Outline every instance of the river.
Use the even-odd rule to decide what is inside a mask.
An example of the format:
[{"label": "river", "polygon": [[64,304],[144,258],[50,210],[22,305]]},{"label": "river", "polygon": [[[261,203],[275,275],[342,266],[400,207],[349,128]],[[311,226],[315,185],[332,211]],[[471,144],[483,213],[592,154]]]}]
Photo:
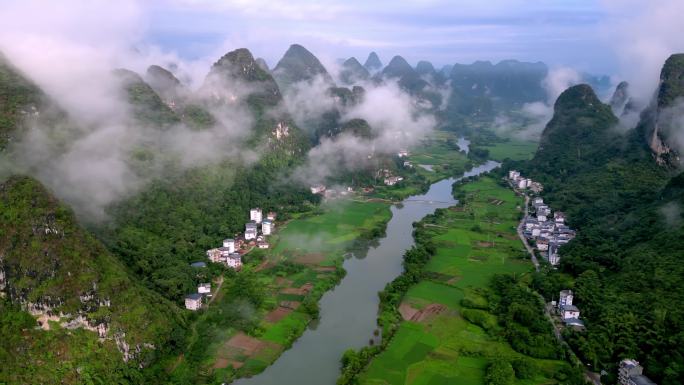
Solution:
[{"label": "river", "polygon": [[452,194],[452,184],[461,178],[485,173],[499,166],[497,162],[490,161],[465,173],[463,177],[446,179],[432,184],[426,194],[411,196],[404,200],[401,205],[391,206],[392,217],[388,223],[385,236],[379,240],[376,246],[370,248],[364,259],[350,258],[343,263],[347,274],[339,285],[324,295],[320,302],[320,320],[316,322],[271,366],[259,375],[235,381],[235,385],[334,385],[340,373],[340,359],[346,349],[358,349],[367,345],[375,330],[379,301],[377,293],[402,272],[403,253],[414,244],[412,224],[439,208],[446,208],[457,203]]}]

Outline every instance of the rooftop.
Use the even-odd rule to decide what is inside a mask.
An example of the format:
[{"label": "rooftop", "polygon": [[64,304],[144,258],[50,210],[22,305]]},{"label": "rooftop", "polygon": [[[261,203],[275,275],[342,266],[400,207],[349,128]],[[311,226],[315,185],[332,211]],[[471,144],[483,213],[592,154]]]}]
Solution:
[{"label": "rooftop", "polygon": [[655,385],[657,384],[644,375],[633,375],[629,378],[637,385]]},{"label": "rooftop", "polygon": [[203,295],[198,293],[194,293],[192,294],[186,295],[185,299],[198,300],[199,300],[203,298]]}]

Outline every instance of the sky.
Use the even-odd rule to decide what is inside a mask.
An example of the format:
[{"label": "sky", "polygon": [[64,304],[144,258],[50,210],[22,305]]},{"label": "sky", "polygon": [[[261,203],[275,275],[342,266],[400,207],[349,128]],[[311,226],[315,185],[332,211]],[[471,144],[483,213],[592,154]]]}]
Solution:
[{"label": "sky", "polygon": [[615,67],[616,59],[605,47],[605,41],[597,39],[598,29],[609,17],[604,6],[596,1],[536,0],[445,1],[441,0],[377,1],[357,0],[335,1],[320,1],[292,0],[285,2],[257,0],[185,0],[170,2],[154,1],[149,7],[149,28],[146,33],[149,40],[167,49],[173,49],[188,57],[201,57],[223,45],[246,45],[273,66],[291,43],[299,43],[329,60],[356,56],[363,62],[370,51],[376,51],[385,63],[398,53],[414,64],[420,59],[427,59],[439,66],[456,62],[465,63],[482,60],[518,59],[528,61],[543,61],[552,65],[564,65],[605,73]]},{"label": "sky", "polygon": [[478,60],[518,59],[524,61],[543,61],[551,67],[569,67],[581,72],[607,75],[653,86],[663,62],[670,53],[684,51],[684,25],[680,19],[684,12],[683,0],[387,0],[294,0],[280,1],[258,0],[118,0],[114,2],[102,0],[81,1],[75,0],[3,0],[0,18],[5,36],[10,31],[24,34],[45,32],[52,35],[87,40],[98,46],[128,45],[137,49],[154,49],[187,61],[196,61],[204,67],[232,49],[246,47],[273,67],[292,42],[302,44],[319,57],[324,64],[331,65],[339,59],[356,56],[362,63],[370,51],[376,51],[385,65],[395,55],[401,55],[413,64],[424,59],[433,62],[438,68],[446,64],[469,63]]}]

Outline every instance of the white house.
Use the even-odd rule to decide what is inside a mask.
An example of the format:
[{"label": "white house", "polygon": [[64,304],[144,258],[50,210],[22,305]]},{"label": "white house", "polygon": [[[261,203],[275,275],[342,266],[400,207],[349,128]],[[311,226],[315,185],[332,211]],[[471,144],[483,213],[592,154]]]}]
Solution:
[{"label": "white house", "polygon": [[185,298],[185,308],[194,311],[201,309],[202,303],[203,294],[195,293],[188,295]]},{"label": "white house", "polygon": [[563,224],[565,221],[565,214],[561,212],[555,212],[554,215],[554,221],[558,224]]},{"label": "white house", "polygon": [[233,269],[237,269],[241,268],[242,264],[241,255],[238,253],[232,253],[226,257],[225,262],[227,266],[233,268]]},{"label": "white house", "polygon": [[576,306],[572,305],[563,305],[565,306],[561,306],[561,315],[564,320],[567,319],[579,319],[580,317],[580,311]]},{"label": "white house", "polygon": [[267,216],[267,220],[274,222],[275,220],[277,215],[276,212],[270,211],[272,212],[268,212]]},{"label": "white house", "polygon": [[233,239],[224,239],[223,242],[223,247],[228,249],[228,252],[231,253],[235,252],[235,240]]},{"label": "white house", "polygon": [[546,222],[547,220],[547,219],[546,215],[542,215],[540,214],[538,215],[537,216],[537,220],[540,222]]},{"label": "white house", "polygon": [[247,240],[255,239],[257,236],[257,226],[256,222],[252,221],[245,224],[245,231],[244,238]]},{"label": "white house", "polygon": [[542,239],[540,239],[536,241],[536,245],[539,251],[547,251],[549,246],[549,244],[548,240]]},{"label": "white house", "polygon": [[541,229],[539,228],[533,228],[532,231],[532,235],[533,237],[537,237],[540,236],[541,232]]},{"label": "white house", "polygon": [[543,186],[541,183],[537,182],[533,182],[529,184],[529,188],[534,192],[537,193],[541,193],[539,192],[543,191]]},{"label": "white house", "polygon": [[563,305],[564,306],[573,304],[573,294],[572,290],[562,290],[559,295],[558,308],[561,309]]},{"label": "white house", "polygon": [[267,242],[263,241],[257,243],[257,247],[261,249],[267,249],[269,248],[269,244]]},{"label": "white house", "polygon": [[409,156],[409,151],[406,149],[402,149],[398,151],[397,156],[401,158]]},{"label": "white house", "polygon": [[653,381],[643,374],[643,367],[639,363],[639,362],[633,359],[625,359],[620,362],[618,372],[618,385],[657,385]]},{"label": "white house", "polygon": [[219,248],[216,248],[208,250],[207,251],[206,253],[208,258],[211,262],[216,263],[220,262],[222,254],[221,250]]},{"label": "white house", "polygon": [[515,180],[519,178],[521,173],[515,170],[510,170],[508,175],[510,180]]},{"label": "white house", "polygon": [[413,167],[412,163],[409,161],[404,161],[403,164],[404,167],[411,168]]},{"label": "white house", "polygon": [[274,226],[273,222],[270,220],[264,220],[262,223],[261,228],[263,236],[264,235],[269,235],[272,233]]},{"label": "white house", "polygon": [[529,180],[531,179],[521,178],[517,181],[517,185],[519,189],[523,189],[527,188],[528,184],[532,181]]},{"label": "white house", "polygon": [[250,220],[256,222],[257,224],[262,222],[262,210],[259,208],[254,208],[250,209]]},{"label": "white house", "polygon": [[197,290],[199,294],[210,294],[211,292],[211,283],[200,283]]},{"label": "white house", "polygon": [[326,187],[325,185],[319,184],[320,185],[315,185],[310,187],[311,193],[314,194],[319,194],[323,193],[326,189]]},{"label": "white house", "polygon": [[384,184],[390,186],[392,186],[399,182],[403,180],[403,177],[399,176],[392,176],[384,179]]},{"label": "white house", "polygon": [[533,205],[542,205],[544,202],[543,198],[539,197],[535,197],[533,200]]}]

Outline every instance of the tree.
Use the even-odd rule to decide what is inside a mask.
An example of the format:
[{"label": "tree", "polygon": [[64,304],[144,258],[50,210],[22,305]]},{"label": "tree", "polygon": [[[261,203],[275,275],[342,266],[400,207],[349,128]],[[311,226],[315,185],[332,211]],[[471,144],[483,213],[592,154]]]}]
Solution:
[{"label": "tree", "polygon": [[515,372],[510,362],[506,361],[502,359],[497,359],[488,366],[485,377],[485,381],[487,385],[512,385],[515,381]]}]

